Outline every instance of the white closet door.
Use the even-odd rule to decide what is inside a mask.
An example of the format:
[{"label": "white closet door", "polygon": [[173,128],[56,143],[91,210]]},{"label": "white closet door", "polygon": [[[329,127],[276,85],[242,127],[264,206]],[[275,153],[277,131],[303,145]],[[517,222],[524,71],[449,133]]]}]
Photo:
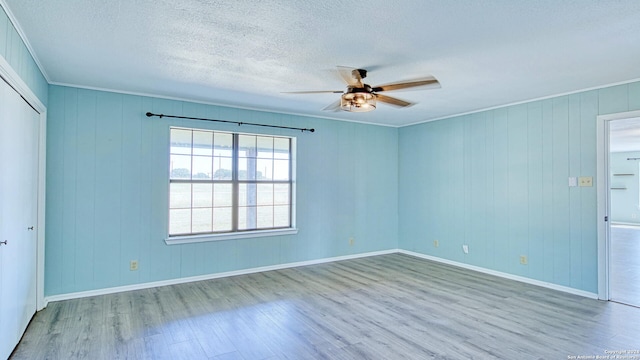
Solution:
[{"label": "white closet door", "polygon": [[0,335],[0,359],[7,358],[20,339],[36,310],[37,230],[37,200],[39,115],[10,87],[0,79],[0,240],[8,243],[0,245]]}]

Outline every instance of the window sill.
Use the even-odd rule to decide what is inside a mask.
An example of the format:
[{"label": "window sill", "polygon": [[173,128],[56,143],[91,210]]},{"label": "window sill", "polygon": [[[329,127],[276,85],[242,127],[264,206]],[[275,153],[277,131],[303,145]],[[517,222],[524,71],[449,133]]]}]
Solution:
[{"label": "window sill", "polygon": [[215,234],[192,235],[180,236],[175,236],[169,237],[164,240],[167,245],[171,245],[206,242],[216,241],[231,240],[262,237],[289,235],[294,235],[298,233],[298,229],[294,228],[287,228],[285,229],[263,230],[240,232],[235,233]]}]

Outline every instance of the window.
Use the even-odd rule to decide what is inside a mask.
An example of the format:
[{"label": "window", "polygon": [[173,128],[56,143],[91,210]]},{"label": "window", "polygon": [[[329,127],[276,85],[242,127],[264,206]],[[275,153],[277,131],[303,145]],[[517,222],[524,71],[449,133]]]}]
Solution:
[{"label": "window", "polygon": [[169,236],[167,242],[205,236],[205,241],[219,239],[231,234],[256,235],[256,232],[277,233],[272,230],[293,230],[293,159],[294,139],[287,137],[234,133],[170,127]]}]

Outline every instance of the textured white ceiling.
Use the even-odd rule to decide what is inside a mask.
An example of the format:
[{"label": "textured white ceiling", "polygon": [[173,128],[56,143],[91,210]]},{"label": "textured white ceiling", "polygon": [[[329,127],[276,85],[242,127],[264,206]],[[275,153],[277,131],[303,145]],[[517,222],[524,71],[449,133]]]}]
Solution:
[{"label": "textured white ceiling", "polygon": [[[170,97],[259,109],[397,126],[640,78],[640,0],[455,0],[358,1],[318,0],[207,1],[196,0],[0,0],[6,4],[26,36],[48,79],[53,83]],[[336,65],[363,67],[370,70],[367,83],[374,85],[432,75],[441,81],[442,89],[405,91],[386,93],[418,104],[409,108],[399,109],[380,104],[377,110],[367,113],[325,112],[320,110],[337,99],[340,94],[288,95],[280,92],[304,90],[344,90],[344,84],[332,72]]]}]

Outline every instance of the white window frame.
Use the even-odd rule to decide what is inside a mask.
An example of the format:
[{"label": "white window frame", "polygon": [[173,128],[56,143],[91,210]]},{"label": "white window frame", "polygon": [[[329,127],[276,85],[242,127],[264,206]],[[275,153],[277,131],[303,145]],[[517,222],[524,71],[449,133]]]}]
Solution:
[{"label": "white window frame", "polygon": [[[278,135],[255,133],[246,133],[222,131],[207,129],[177,126],[170,126],[169,131],[176,129],[217,133],[232,134],[235,140],[239,135],[243,135],[278,138],[286,138],[290,140],[290,179],[288,183],[290,184],[290,227],[270,228],[251,230],[234,230],[226,232],[203,233],[179,235],[169,235],[170,201],[171,171],[168,172],[167,205],[167,235],[164,242],[169,245],[227,240],[249,238],[289,235],[297,234],[298,230],[296,227],[296,138],[291,136]],[[238,147],[234,145],[233,150],[233,177],[231,181],[234,192],[238,190],[238,184],[247,182],[238,178],[238,164],[237,160],[238,156]],[[171,162],[171,147],[169,144],[168,149],[168,162]],[[237,212],[239,207],[236,201],[234,202],[232,211]],[[190,181],[180,180],[180,182],[189,183],[198,183],[198,180],[191,179]],[[264,183],[277,183],[277,181],[267,181]],[[191,206],[193,210],[193,203]]]}]

